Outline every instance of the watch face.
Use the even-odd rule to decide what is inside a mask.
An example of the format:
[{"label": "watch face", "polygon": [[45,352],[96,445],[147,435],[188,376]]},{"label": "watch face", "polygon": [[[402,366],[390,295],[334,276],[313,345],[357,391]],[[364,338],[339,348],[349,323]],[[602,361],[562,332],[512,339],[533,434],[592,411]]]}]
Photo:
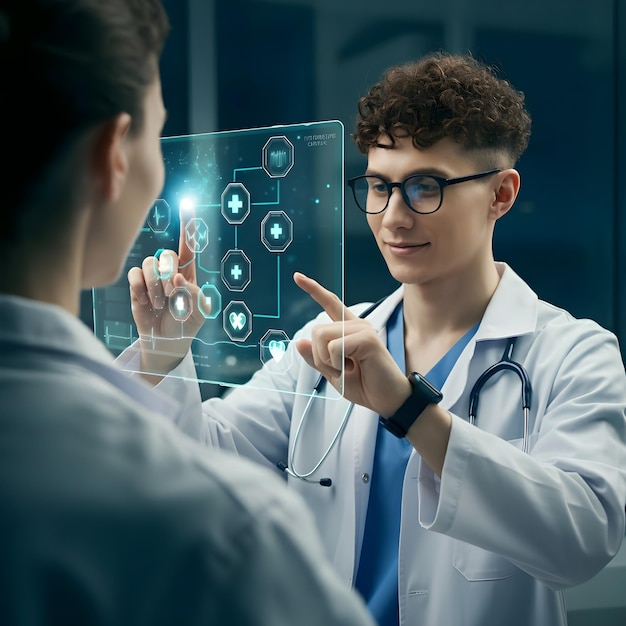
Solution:
[{"label": "watch face", "polygon": [[425,392],[430,392],[434,398],[438,398],[438,400],[432,400],[438,402],[439,402],[443,397],[440,391],[433,386],[427,379],[420,374],[416,372],[412,372],[410,375],[411,381],[415,388],[420,387]]},{"label": "watch face", "polygon": [[427,406],[433,403],[438,403],[442,398],[441,392],[434,387],[422,376],[418,373],[414,372],[409,375],[409,379],[413,387],[412,393],[394,415],[385,420],[381,420],[381,424],[396,436],[400,437],[404,437],[412,424],[416,421]]}]

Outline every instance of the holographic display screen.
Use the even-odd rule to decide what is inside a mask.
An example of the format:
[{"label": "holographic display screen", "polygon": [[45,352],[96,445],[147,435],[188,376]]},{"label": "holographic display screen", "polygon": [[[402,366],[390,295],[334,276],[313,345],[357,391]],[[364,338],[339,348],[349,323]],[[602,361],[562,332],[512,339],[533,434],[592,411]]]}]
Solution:
[{"label": "holographic display screen", "polygon": [[184,335],[184,319],[191,307],[199,307],[207,320],[192,343],[198,381],[233,386],[244,384],[269,358],[279,362],[295,332],[321,310],[291,279],[296,270],[309,275],[343,299],[344,263],[344,128],[338,120],[165,138],[161,140],[166,174],[164,189],[152,207],[119,280],[109,287],[94,290],[94,330],[116,357],[138,338],[131,313],[127,271],[148,256],[158,256],[163,249],[177,250],[182,218],[187,244],[194,253],[201,292],[196,302],[179,297],[173,310],[179,316]]}]

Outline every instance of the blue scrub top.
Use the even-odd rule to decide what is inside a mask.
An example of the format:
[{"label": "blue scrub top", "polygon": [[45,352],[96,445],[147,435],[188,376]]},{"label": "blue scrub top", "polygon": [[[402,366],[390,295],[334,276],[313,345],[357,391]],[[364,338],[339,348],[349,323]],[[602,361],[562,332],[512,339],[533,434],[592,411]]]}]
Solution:
[{"label": "blue scrub top", "polygon": [[[364,536],[355,587],[363,597],[371,613],[379,626],[399,626],[398,586],[398,558],[402,489],[406,467],[413,448],[405,438],[399,439],[379,425],[377,436]],[[424,377],[437,388],[441,389],[461,353],[478,328],[478,323],[460,339]],[[403,307],[401,302],[389,318],[387,325],[387,347],[401,370],[405,371]]]}]

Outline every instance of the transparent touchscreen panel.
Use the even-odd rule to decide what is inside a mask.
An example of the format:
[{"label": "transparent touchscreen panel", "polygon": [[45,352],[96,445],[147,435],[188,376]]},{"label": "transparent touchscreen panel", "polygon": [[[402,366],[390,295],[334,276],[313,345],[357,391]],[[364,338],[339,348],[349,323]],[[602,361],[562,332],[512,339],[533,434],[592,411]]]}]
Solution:
[{"label": "transparent touchscreen panel", "polygon": [[116,356],[139,338],[131,312],[127,271],[154,256],[154,280],[167,280],[167,250],[178,251],[179,239],[187,245],[196,265],[199,296],[193,297],[184,289],[172,291],[163,308],[180,323],[180,336],[185,336],[185,323],[196,307],[206,320],[191,343],[198,381],[234,386],[248,382],[252,374],[268,361],[279,374],[282,359],[285,369],[291,367],[288,349],[295,332],[320,311],[320,307],[294,284],[292,276],[297,270],[310,276],[343,299],[344,259],[344,128],[339,120],[164,138],[162,144],[166,175],[163,191],[152,207],[119,280],[113,286],[93,290],[95,332]]}]

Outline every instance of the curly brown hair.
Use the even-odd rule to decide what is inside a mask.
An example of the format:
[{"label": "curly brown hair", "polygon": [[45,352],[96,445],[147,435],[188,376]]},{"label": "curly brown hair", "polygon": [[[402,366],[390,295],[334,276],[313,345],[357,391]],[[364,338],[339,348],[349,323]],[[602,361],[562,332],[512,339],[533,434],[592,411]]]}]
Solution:
[{"label": "curly brown hair", "polygon": [[478,61],[470,55],[458,55],[439,52],[427,55],[418,61],[390,68],[359,102],[356,131],[352,136],[361,152],[365,154],[378,143],[381,134],[387,134],[394,144],[394,137],[411,136],[416,149],[428,148],[447,136],[468,151],[485,150],[504,156],[512,167],[526,148],[530,135],[531,118],[524,104],[524,94],[514,89],[509,82],[497,76],[494,70]]}]

